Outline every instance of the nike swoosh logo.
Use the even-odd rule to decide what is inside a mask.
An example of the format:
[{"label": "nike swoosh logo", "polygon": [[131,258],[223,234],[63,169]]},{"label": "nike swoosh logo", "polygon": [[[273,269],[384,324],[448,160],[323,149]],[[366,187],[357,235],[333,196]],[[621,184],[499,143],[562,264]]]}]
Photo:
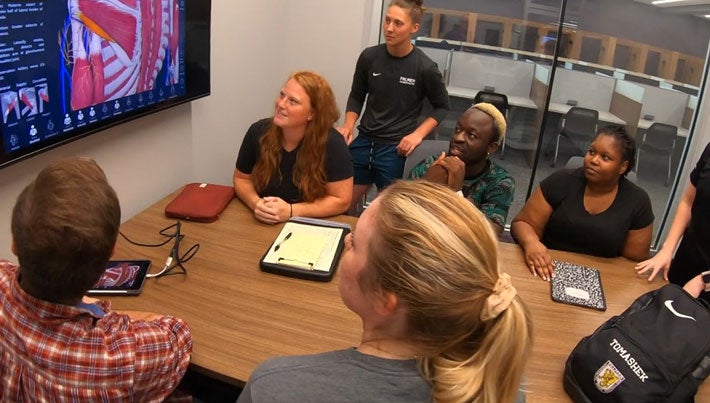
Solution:
[{"label": "nike swoosh logo", "polygon": [[380,76],[382,73],[377,73],[373,72],[372,75],[374,77]]},{"label": "nike swoosh logo", "polygon": [[673,300],[667,300],[663,303],[669,311],[674,315],[680,318],[684,318],[689,319],[696,321],[696,319],[691,316],[687,315],[681,314],[675,310],[673,306],[672,307]]}]

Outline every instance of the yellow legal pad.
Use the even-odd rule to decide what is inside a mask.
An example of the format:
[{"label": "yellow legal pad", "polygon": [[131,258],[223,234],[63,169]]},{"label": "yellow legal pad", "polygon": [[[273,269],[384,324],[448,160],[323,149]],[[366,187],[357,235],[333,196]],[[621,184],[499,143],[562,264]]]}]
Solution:
[{"label": "yellow legal pad", "polygon": [[345,236],[350,232],[350,226],[346,224],[325,220],[300,217],[294,217],[285,224],[274,241],[264,255],[260,262],[261,269],[267,272],[318,281],[330,281],[335,271],[343,248]]}]

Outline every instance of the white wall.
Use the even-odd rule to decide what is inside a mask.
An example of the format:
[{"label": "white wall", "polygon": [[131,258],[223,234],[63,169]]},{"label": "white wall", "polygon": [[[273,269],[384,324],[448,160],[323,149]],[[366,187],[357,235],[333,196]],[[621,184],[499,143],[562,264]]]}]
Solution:
[{"label": "white wall", "polygon": [[252,122],[272,114],[272,105],[278,91],[290,73],[297,70],[314,70],[328,79],[335,93],[339,106],[344,109],[357,56],[366,45],[373,0],[361,1],[339,0],[335,1],[303,0],[297,2],[284,0],[254,1],[239,0],[235,3],[213,0],[212,96],[205,100],[193,103],[193,129],[195,173],[199,180],[230,184],[237,151],[245,131]]},{"label": "white wall", "polygon": [[185,183],[195,181],[230,184],[238,147],[250,123],[271,113],[273,99],[289,72],[299,69],[310,69],[323,74],[333,86],[339,105],[344,108],[356,59],[361,49],[366,46],[370,35],[372,6],[379,0],[352,1],[286,0],[212,0],[211,82],[212,96],[119,126],[21,162],[0,170],[0,256],[10,258],[10,215],[16,196],[48,162],[58,158],[79,155],[94,157],[104,169],[121,200],[124,221]]}]

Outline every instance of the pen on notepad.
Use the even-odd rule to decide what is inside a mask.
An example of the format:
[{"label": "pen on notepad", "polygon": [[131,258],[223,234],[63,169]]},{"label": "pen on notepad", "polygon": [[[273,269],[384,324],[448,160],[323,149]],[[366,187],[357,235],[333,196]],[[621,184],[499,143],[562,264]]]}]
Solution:
[{"label": "pen on notepad", "polygon": [[282,264],[282,263],[288,266],[291,266],[307,270],[314,270],[314,263],[303,261],[296,259],[292,259],[280,257],[277,262],[277,264]]},{"label": "pen on notepad", "polygon": [[278,251],[282,244],[292,236],[292,232],[290,232],[275,246],[274,251]]}]

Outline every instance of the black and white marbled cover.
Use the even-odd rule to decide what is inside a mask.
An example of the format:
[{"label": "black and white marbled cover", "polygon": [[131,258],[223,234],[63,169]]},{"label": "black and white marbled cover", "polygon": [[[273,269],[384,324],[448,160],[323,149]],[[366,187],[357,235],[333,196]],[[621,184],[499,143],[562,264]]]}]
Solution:
[{"label": "black and white marbled cover", "polygon": [[551,294],[553,301],[586,307],[604,311],[606,310],[606,304],[599,271],[593,268],[582,266],[571,262],[555,261],[554,263],[556,268],[551,283]]}]

